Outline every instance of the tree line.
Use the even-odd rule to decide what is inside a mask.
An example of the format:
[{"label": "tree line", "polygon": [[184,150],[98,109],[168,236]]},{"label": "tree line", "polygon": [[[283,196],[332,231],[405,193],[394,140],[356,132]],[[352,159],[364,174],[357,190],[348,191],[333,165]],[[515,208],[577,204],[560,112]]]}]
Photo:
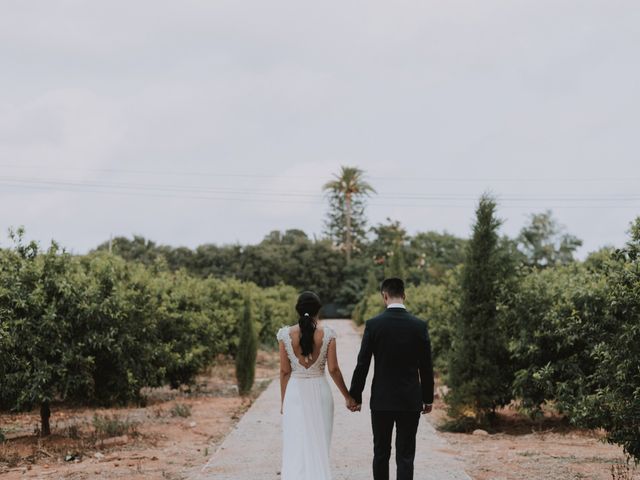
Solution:
[{"label": "tree line", "polygon": [[[261,287],[271,287],[282,283],[300,290],[308,289],[317,292],[325,304],[334,304],[336,310],[327,314],[348,317],[364,293],[370,271],[381,281],[385,273],[392,270],[394,251],[400,250],[401,262],[408,279],[413,283],[436,282],[452,267],[462,262],[465,240],[444,232],[422,232],[410,237],[398,222],[390,221],[370,228],[371,240],[361,245],[348,264],[343,251],[336,247],[330,239],[314,239],[301,230],[272,231],[260,243],[253,245],[202,245],[193,249],[161,245],[139,236],[114,238],[111,242],[105,242],[95,249],[99,252],[108,251],[111,243],[111,251],[124,259],[150,266],[159,263],[174,271],[185,270],[194,277],[206,278],[210,276],[252,282]],[[401,236],[403,245],[401,249],[398,242]]]},{"label": "tree line", "polygon": [[365,292],[372,275],[380,282],[384,275],[394,271],[401,271],[411,283],[437,282],[447,270],[462,262],[465,240],[445,232],[426,231],[409,236],[399,222],[389,219],[385,222],[370,227],[366,213],[366,199],[376,191],[365,179],[365,172],[355,167],[342,167],[339,173],[323,186],[329,206],[326,217],[324,232],[319,239],[297,229],[270,232],[256,245],[228,245],[204,244],[193,249],[160,245],[141,236],[117,237],[98,246],[96,251],[110,251],[126,259],[150,266],[158,262],[166,263],[168,268],[175,271],[182,269],[197,277],[234,278],[243,281],[253,282],[262,287],[269,287],[282,283],[293,286],[299,290],[312,290],[318,293],[324,303],[330,307],[324,310],[327,315],[349,317]]}]

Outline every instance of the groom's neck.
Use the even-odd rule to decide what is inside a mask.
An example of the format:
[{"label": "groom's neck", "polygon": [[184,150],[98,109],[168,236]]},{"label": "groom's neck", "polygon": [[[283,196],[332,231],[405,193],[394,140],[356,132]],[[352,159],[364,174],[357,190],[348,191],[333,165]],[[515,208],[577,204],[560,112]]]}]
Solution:
[{"label": "groom's neck", "polygon": [[386,305],[388,307],[389,305],[396,304],[404,304],[404,299],[402,298],[389,298]]}]

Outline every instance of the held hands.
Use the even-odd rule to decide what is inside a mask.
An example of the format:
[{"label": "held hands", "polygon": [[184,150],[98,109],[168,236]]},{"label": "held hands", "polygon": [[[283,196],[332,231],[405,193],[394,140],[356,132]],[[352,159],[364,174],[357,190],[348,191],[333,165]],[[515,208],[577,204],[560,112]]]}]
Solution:
[{"label": "held hands", "polygon": [[361,411],[361,404],[357,403],[358,402],[349,395],[346,399],[346,405],[348,409],[352,412],[356,412]]},{"label": "held hands", "polygon": [[425,414],[431,413],[432,409],[433,409],[433,405],[431,404],[425,404],[424,403],[422,412],[423,416]]}]

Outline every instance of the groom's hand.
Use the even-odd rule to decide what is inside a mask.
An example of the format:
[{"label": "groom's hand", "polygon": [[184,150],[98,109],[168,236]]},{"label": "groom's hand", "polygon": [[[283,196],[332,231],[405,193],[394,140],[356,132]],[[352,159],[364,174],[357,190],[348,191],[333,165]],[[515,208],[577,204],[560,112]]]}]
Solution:
[{"label": "groom's hand", "polygon": [[352,412],[356,411],[356,409],[358,406],[357,402],[350,396],[348,397],[346,404],[347,408]]},{"label": "groom's hand", "polygon": [[433,409],[433,405],[431,404],[425,404],[424,403],[422,412],[423,416],[425,414],[431,413],[432,409]]}]

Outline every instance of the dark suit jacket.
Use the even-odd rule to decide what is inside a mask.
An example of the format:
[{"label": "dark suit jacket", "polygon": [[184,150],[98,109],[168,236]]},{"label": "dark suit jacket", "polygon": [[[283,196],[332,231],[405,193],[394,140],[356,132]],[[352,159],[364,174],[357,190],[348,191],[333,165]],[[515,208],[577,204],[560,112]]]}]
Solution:
[{"label": "dark suit jacket", "polygon": [[372,356],[375,357],[370,407],[372,411],[421,411],[424,403],[433,404],[434,382],[430,340],[426,323],[410,314],[404,308],[388,308],[384,313],[367,321],[355,370],[352,379],[350,394],[357,402],[362,403],[362,395]]}]

